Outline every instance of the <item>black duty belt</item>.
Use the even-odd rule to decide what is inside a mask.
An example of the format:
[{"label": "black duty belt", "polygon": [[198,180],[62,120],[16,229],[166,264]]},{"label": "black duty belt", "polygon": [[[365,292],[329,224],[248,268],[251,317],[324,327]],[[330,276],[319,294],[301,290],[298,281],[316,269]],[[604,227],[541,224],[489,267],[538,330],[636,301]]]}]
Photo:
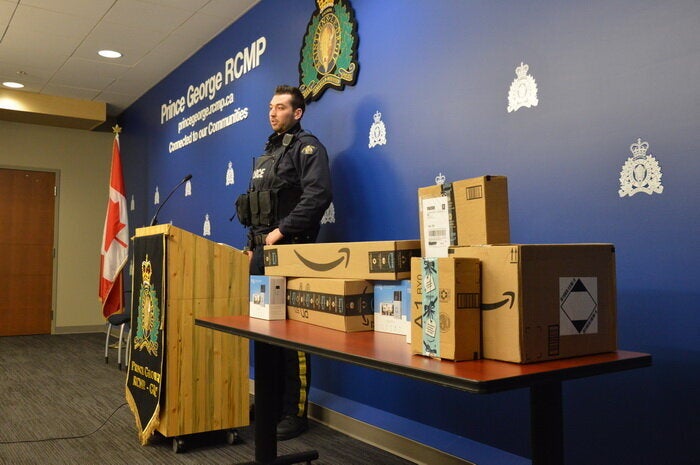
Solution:
[{"label": "black duty belt", "polygon": [[257,246],[261,245],[265,245],[265,241],[267,234],[259,234],[253,236],[252,241],[253,245]]}]

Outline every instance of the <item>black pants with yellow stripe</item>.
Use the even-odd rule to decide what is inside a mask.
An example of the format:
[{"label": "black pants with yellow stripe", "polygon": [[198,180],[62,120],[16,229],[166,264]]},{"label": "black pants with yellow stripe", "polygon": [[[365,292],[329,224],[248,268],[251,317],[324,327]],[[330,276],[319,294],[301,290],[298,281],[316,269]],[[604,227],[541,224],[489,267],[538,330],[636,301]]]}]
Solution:
[{"label": "black pants with yellow stripe", "polygon": [[281,349],[280,361],[283,367],[284,379],[280,386],[281,392],[278,397],[283,401],[280,407],[280,417],[289,415],[303,417],[307,417],[309,383],[310,379],[310,359],[309,355],[303,352],[287,349]]},{"label": "black pants with yellow stripe", "polygon": [[[310,384],[310,356],[303,352],[278,347],[276,351],[275,372],[280,374],[276,384],[277,401],[276,410],[281,418],[288,415],[303,417],[307,417],[308,401],[308,395]],[[254,247],[253,252],[253,257],[250,264],[250,275],[264,275],[263,247]]]}]

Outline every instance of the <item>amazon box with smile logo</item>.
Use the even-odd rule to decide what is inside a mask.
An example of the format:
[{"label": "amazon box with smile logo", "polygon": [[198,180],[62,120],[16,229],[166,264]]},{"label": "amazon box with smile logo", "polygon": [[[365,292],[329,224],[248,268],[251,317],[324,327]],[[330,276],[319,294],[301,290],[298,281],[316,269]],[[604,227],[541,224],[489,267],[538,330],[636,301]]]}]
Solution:
[{"label": "amazon box with smile logo", "polygon": [[520,245],[503,245],[455,247],[450,249],[451,256],[476,258],[481,261],[482,271],[481,281],[482,337],[483,358],[526,363],[591,354],[616,350],[616,293],[615,250],[613,244],[568,244]]},{"label": "amazon box with smile logo", "polygon": [[347,332],[366,331],[373,330],[373,284],[365,280],[354,280],[323,278],[289,278],[287,282],[287,317],[290,319]]},{"label": "amazon box with smile logo", "polygon": [[325,243],[273,245],[264,247],[265,275],[293,277],[314,277],[344,279],[384,280],[410,279],[411,256],[420,256],[420,240],[401,240],[395,241]]},{"label": "amazon box with smile logo", "polygon": [[411,320],[411,344],[413,353],[438,358],[457,361],[480,359],[480,321],[481,317],[480,304],[480,264],[478,259],[446,257],[442,258],[412,258],[411,294],[413,302]]}]

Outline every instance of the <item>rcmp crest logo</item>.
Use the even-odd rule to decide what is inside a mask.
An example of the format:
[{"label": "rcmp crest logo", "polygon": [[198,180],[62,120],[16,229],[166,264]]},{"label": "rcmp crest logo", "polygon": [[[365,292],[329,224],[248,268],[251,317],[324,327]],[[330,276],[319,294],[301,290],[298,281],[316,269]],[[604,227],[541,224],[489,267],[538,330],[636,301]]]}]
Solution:
[{"label": "rcmp crest logo", "polygon": [[352,8],[347,0],[316,0],[318,7],[310,19],[303,42],[299,67],[300,79],[300,89],[305,98],[310,101],[317,100],[327,88],[343,89],[345,85],[355,85],[359,68],[357,60],[357,48],[359,39],[357,35],[357,26]]},{"label": "rcmp crest logo", "polygon": [[538,105],[537,91],[538,92],[536,81],[532,76],[528,74],[529,65],[522,63],[517,67],[515,71],[517,77],[511,84],[509,91],[507,111],[510,113],[516,111],[522,107],[530,108]]},{"label": "rcmp crest logo", "polygon": [[384,123],[381,119],[381,114],[378,110],[373,117],[374,121],[370,128],[369,135],[369,148],[372,148],[378,145],[384,145],[387,143],[386,134],[386,128]]},{"label": "rcmp crest logo", "polygon": [[150,354],[154,356],[158,356],[158,335],[161,325],[161,311],[155,289],[152,288],[151,283],[152,266],[147,254],[142,264],[142,281],[139,295],[138,306],[138,317],[137,321],[136,334],[133,340],[135,350],[145,350]]},{"label": "rcmp crest logo", "polygon": [[627,159],[620,173],[620,188],[618,192],[620,197],[636,195],[635,194],[641,192],[650,195],[654,193],[662,194],[663,188],[661,181],[662,173],[658,161],[653,157],[651,153],[647,154],[649,147],[649,143],[638,138],[637,142],[630,145],[630,150],[633,156]]}]

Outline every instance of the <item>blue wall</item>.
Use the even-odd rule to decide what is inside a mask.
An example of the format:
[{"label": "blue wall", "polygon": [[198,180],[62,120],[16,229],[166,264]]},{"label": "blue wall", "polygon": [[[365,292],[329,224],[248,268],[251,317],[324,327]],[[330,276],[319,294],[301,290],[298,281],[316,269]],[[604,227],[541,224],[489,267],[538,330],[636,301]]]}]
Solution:
[{"label": "blue wall", "polygon": [[[697,287],[700,247],[693,245],[700,227],[698,207],[700,171],[700,101],[697,88],[700,75],[700,4],[696,0],[559,2],[555,1],[483,1],[353,0],[360,35],[358,84],[341,92],[330,90],[308,107],[303,122],[329,149],[334,186],[335,222],[322,226],[323,241],[355,241],[418,238],[417,187],[431,185],[440,172],[450,181],[486,174],[508,175],[513,243],[613,242],[617,251],[619,348],[653,353],[655,363],[651,368],[568,382],[564,386],[566,456],[568,464],[697,464],[699,428],[696,391],[699,384],[700,296]],[[129,199],[133,195],[132,225],[146,225],[155,211],[154,192],[159,187],[160,201],[187,173],[193,173],[191,197],[179,191],[163,209],[159,219],[202,235],[205,214],[210,216],[211,239],[243,248],[245,230],[235,221],[229,222],[235,197],[246,189],[253,156],[260,154],[269,131],[267,107],[273,88],[280,83],[298,83],[298,64],[303,35],[316,4],[311,0],[264,0],[129,108],[123,115],[122,153]],[[470,441],[453,441],[454,434],[529,457],[527,390],[484,396],[474,396],[316,358],[313,386],[355,405],[350,414],[469,458]],[[238,108],[249,108],[247,118],[170,154],[167,145],[178,138],[177,123],[206,104],[199,104],[161,125],[161,107],[223,68],[225,61],[264,36],[267,44],[258,66],[218,91],[216,99],[234,93],[235,104],[193,128],[198,129]],[[647,141],[662,170],[663,193],[618,196],[620,172],[638,138]],[[526,62],[538,85],[538,106],[506,112],[508,90],[520,62]],[[374,112],[380,111],[387,130],[387,144],[368,149],[368,137]],[[426,440],[414,422],[444,432]],[[225,186],[227,163],[232,162],[236,183]]]}]

